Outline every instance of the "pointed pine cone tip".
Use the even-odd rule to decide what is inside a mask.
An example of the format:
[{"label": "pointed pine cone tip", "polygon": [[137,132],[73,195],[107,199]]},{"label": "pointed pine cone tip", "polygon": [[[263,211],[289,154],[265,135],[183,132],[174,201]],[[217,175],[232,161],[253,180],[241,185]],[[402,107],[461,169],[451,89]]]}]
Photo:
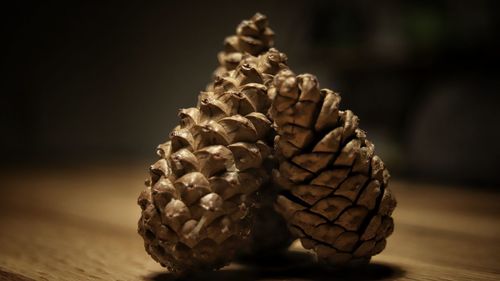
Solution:
[{"label": "pointed pine cone tip", "polygon": [[231,48],[238,52],[246,52],[252,55],[257,55],[273,46],[274,44],[273,38],[275,33],[268,27],[268,20],[266,16],[257,12],[254,16],[247,20],[244,20],[236,27],[237,45],[232,44]]},{"label": "pointed pine cone tip", "polygon": [[259,29],[263,29],[268,26],[268,20],[267,16],[259,12],[256,12],[252,17],[251,19]]},{"label": "pointed pine cone tip", "polygon": [[[234,70],[238,64],[243,58],[245,54],[249,54],[255,56],[262,54],[274,45],[274,33],[268,26],[268,20],[266,16],[260,13],[256,13],[249,19],[244,20],[237,25],[234,35],[228,36],[224,39],[224,50],[218,53],[217,58],[219,65],[213,73],[213,75],[222,75],[231,70]],[[213,83],[211,83],[205,88],[209,89],[213,88]]]}]

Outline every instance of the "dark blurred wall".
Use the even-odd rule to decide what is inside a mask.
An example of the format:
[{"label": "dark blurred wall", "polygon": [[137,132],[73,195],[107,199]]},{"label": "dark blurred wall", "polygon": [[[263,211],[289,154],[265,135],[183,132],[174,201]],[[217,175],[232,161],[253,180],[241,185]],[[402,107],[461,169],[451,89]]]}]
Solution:
[{"label": "dark blurred wall", "polygon": [[333,88],[342,94],[344,108],[348,107],[360,116],[362,126],[377,145],[377,149],[396,176],[422,177],[450,182],[478,183],[492,185],[500,183],[500,174],[496,172],[500,154],[495,145],[500,137],[499,126],[499,44],[496,30],[500,29],[496,1],[215,1],[39,2],[19,1],[2,8],[3,33],[2,72],[0,161],[3,165],[106,161],[129,161],[154,158],[154,147],[165,139],[177,122],[177,108],[193,106],[199,91],[203,90],[217,64],[216,53],[221,50],[223,38],[233,33],[237,24],[257,11],[267,14],[276,35],[276,46],[289,55],[289,63],[296,72],[311,72],[318,76],[323,86]]},{"label": "dark blurred wall", "polygon": [[[293,9],[281,8],[281,3],[269,4],[262,1],[260,5],[236,4],[230,1],[211,3],[187,1],[133,2],[100,2],[96,1],[32,3],[22,1],[3,10],[6,36],[4,43],[7,47],[2,63],[7,90],[2,91],[2,160],[20,159],[49,160],[56,158],[76,158],[139,157],[153,153],[155,145],[164,140],[177,121],[177,109],[195,105],[197,95],[210,80],[212,71],[217,67],[216,54],[221,50],[224,37],[233,33],[237,24],[258,10],[269,15],[276,32],[284,35],[278,37],[278,46],[289,46],[286,41],[294,36],[294,20],[301,20],[301,9],[294,5]],[[283,49],[298,49],[291,46]]]}]

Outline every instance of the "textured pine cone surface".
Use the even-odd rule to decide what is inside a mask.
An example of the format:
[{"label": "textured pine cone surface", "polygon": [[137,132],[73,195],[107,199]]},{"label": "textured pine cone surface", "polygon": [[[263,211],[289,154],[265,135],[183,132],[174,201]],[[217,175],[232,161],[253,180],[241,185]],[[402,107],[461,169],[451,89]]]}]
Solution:
[{"label": "textured pine cone surface", "polygon": [[138,225],[138,231],[143,238],[146,251],[157,261],[174,273],[183,274],[201,270],[217,269],[229,263],[234,257],[238,249],[249,243],[255,211],[259,201],[259,190],[267,185],[270,177],[270,169],[266,168],[266,161],[273,154],[271,121],[265,116],[271,103],[267,90],[277,72],[285,68],[286,55],[272,49],[257,58],[246,54],[235,69],[215,79],[213,90],[200,93],[197,107],[184,109],[179,112],[180,124],[170,134],[168,141],[158,146],[157,153],[160,159],[150,167],[150,178],[147,182],[147,188],[141,194],[138,200],[142,213]]},{"label": "textured pine cone surface", "polygon": [[[236,68],[246,53],[255,56],[261,55],[270,49],[273,45],[274,32],[268,27],[268,21],[267,17],[257,12],[253,17],[247,20],[244,20],[237,26],[235,35],[229,36],[224,40],[224,50],[218,53],[217,57],[219,62],[219,67],[214,72],[214,77],[222,76],[227,72]],[[208,90],[210,90],[212,85],[209,85]]]},{"label": "textured pine cone surface", "polygon": [[386,238],[392,233],[394,225],[391,215],[396,205],[396,201],[388,187],[389,174],[381,159],[374,154],[374,146],[366,137],[365,132],[358,128],[359,118],[348,110],[339,110],[340,96],[336,93],[327,89],[320,90],[317,80],[313,75],[307,74],[296,76],[289,70],[284,70],[275,76],[273,87],[270,94],[275,96],[271,110],[277,131],[275,142],[276,153],[279,160],[279,168],[273,172],[273,179],[283,188],[276,200],[276,209],[286,220],[292,233],[300,240],[304,248],[314,251],[319,261],[335,265],[368,262],[372,256],[381,252],[386,244]]}]

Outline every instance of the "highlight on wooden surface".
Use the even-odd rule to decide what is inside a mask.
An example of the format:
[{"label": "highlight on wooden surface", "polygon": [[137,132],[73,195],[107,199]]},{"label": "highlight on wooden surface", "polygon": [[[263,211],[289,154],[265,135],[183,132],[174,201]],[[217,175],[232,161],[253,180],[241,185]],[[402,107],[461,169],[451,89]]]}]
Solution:
[{"label": "highlight on wooden surface", "polygon": [[[142,240],[136,233],[137,221],[139,214],[135,201],[142,188],[144,162],[139,165],[54,169],[13,169],[0,171],[0,280],[172,280],[172,275],[145,254]],[[392,187],[400,205],[393,215],[397,227],[385,251],[372,259],[372,264],[360,269],[331,270],[326,267],[312,263],[310,254],[295,243],[289,255],[271,261],[234,263],[217,272],[192,277],[199,280],[281,280],[285,279],[320,280],[500,280],[500,194],[482,190],[410,183],[393,180]]]}]

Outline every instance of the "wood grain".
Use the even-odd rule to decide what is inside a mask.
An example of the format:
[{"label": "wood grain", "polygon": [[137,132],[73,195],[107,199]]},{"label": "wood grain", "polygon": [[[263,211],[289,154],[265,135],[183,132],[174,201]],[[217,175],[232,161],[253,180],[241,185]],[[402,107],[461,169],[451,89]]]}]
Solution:
[{"label": "wood grain", "polygon": [[[0,280],[173,280],[172,276],[147,256],[143,248],[142,240],[136,233],[136,224],[139,214],[139,208],[135,202],[145,176],[143,165],[118,166],[85,168],[45,169],[17,169],[3,170],[0,174]],[[423,280],[500,280],[500,193],[471,188],[447,187],[392,181],[392,187],[398,200],[398,207],[395,212],[396,229],[388,241],[387,249],[381,254],[373,258],[371,265],[360,269],[333,269],[314,263],[310,255],[295,242],[289,254],[272,260],[230,265],[220,271],[191,277],[196,280]]]}]

